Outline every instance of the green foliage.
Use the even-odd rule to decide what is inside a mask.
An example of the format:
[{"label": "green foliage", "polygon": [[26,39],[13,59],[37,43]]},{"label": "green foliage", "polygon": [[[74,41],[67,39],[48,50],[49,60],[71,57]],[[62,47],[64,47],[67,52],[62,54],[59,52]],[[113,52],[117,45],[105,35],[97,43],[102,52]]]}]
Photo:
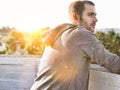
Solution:
[{"label": "green foliage", "polygon": [[22,32],[18,32],[17,30],[13,29],[13,31],[12,29],[8,35],[8,37],[5,41],[5,42],[7,45],[7,49],[6,54],[11,54],[15,52],[18,44],[20,44],[21,48],[24,48],[25,44],[25,42],[24,37]]},{"label": "green foliage", "polygon": [[25,47],[27,51],[28,54],[33,55],[42,55],[44,50],[45,46],[42,42],[40,35],[41,32],[45,30],[48,30],[50,28],[48,27],[44,27],[46,28],[41,28],[41,29],[33,33],[28,35],[26,38],[26,47]]},{"label": "green foliage", "polygon": [[[46,28],[42,28],[37,31],[32,33],[28,33],[20,32],[13,28],[12,29],[6,28],[8,29],[4,28],[1,30],[4,30],[0,32],[1,33],[5,32],[3,31],[5,30],[9,30],[4,33],[6,33],[9,31],[8,35],[7,33],[6,35],[5,43],[7,46],[7,51],[6,49],[5,54],[13,54],[17,50],[21,51],[22,50],[26,50],[24,51],[22,52],[24,53],[25,51],[25,55],[27,51],[28,56],[29,54],[32,55],[42,55],[43,52],[45,47],[41,40],[40,33],[45,30],[47,30],[50,28],[48,27],[44,27]],[[20,48],[17,47],[21,46],[20,47]]]},{"label": "green foliage", "polygon": [[120,34],[114,32],[114,30],[111,30],[106,33],[100,31],[96,32],[95,36],[96,34],[96,36],[101,42],[105,47],[105,48],[111,52],[116,54],[120,56]]},{"label": "green foliage", "polygon": [[9,37],[5,42],[6,42],[7,46],[6,54],[11,54],[16,51],[16,46],[15,39],[13,37]]},{"label": "green foliage", "polygon": [[32,33],[34,34],[30,34],[29,37],[28,41],[26,43],[26,47],[25,47],[27,51],[28,54],[33,55],[42,55],[44,49],[44,45],[42,44],[39,34],[41,33],[37,34],[39,33]]},{"label": "green foliage", "polygon": [[[14,28],[4,27],[0,30],[1,36],[3,33],[3,36],[2,37],[6,35],[6,39],[7,38],[4,42],[6,43],[7,47],[6,54],[11,54],[15,52],[16,50],[17,45],[19,44],[22,47],[20,48],[26,50],[27,53],[31,55],[42,55],[45,47],[41,40],[40,35],[41,32],[45,30],[47,30],[50,28],[48,27],[39,29],[39,30],[35,32],[30,34],[28,33],[19,32]],[[95,34],[96,36],[105,47],[107,49],[111,52],[116,54],[120,56],[120,34],[114,32],[113,28],[112,30],[111,30],[106,33],[105,33],[101,31],[96,32]]]},{"label": "green foliage", "polygon": [[[28,54],[33,55],[42,55],[45,47],[41,40],[40,35],[41,32],[45,30],[47,30],[50,28],[48,27],[44,28],[42,28],[36,32],[30,34],[28,33],[18,32],[18,31],[14,29],[10,29],[10,34],[9,32],[8,37],[5,42],[7,45],[7,49],[6,54],[11,54],[15,52],[16,50],[16,48],[18,44],[19,43],[22,49],[25,49]],[[96,32],[95,34],[96,36],[105,47],[107,49],[111,52],[116,54],[119,55],[120,55],[120,34],[116,33],[112,30],[108,31],[110,32],[105,33],[101,31]]]}]

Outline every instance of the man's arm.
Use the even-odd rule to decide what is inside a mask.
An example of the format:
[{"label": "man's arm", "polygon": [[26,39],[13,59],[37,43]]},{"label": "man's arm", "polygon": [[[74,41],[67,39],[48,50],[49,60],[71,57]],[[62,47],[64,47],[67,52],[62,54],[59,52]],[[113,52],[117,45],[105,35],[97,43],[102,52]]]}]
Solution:
[{"label": "man's arm", "polygon": [[91,63],[96,63],[106,68],[110,71],[114,73],[119,73],[120,75],[120,57],[115,54],[111,53],[107,50],[106,50],[102,44],[97,42],[95,42],[97,43],[93,42],[90,44],[85,46],[90,49],[89,50],[89,52],[86,48],[86,52],[88,52],[88,54],[91,59]]}]

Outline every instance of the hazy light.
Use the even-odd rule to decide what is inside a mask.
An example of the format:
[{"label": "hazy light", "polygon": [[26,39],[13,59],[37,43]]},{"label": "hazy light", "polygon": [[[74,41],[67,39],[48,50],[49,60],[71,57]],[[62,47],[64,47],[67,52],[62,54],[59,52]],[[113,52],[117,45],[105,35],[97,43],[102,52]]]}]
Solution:
[{"label": "hazy light", "polygon": [[[20,30],[27,31],[31,31],[36,30],[42,27],[47,27],[45,26],[53,27],[56,25],[61,24],[59,23],[69,22],[68,17],[68,10],[67,10],[69,5],[73,0],[0,0],[0,27],[3,26],[7,26],[14,27]],[[98,22],[96,28],[106,28],[104,27],[119,28],[120,26],[120,13],[118,13],[119,5],[118,0],[115,1],[111,0],[93,0],[96,6],[96,10],[98,14],[97,15],[99,21]]]}]

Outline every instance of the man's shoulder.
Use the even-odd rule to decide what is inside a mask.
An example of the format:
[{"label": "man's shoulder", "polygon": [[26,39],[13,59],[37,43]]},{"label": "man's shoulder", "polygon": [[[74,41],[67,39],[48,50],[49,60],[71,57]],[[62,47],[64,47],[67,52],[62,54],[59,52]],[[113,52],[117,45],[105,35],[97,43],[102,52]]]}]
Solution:
[{"label": "man's shoulder", "polygon": [[76,36],[76,35],[80,37],[86,36],[90,37],[89,36],[93,35],[93,33],[85,28],[81,26],[72,25],[72,26],[67,29],[64,34],[65,35]]},{"label": "man's shoulder", "polygon": [[84,41],[84,43],[88,43],[97,42],[98,41],[94,34],[90,31],[83,27],[79,26],[78,27],[73,29],[73,30],[70,29],[66,31],[62,34],[62,41],[66,42],[67,44],[69,41],[69,45],[71,42],[71,44],[76,43],[82,43],[82,45]]}]

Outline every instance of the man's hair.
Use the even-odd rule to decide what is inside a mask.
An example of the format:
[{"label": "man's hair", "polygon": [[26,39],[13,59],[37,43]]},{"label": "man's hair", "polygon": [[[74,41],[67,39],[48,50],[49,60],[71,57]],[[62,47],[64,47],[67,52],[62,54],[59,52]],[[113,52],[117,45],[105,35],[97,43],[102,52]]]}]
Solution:
[{"label": "man's hair", "polygon": [[68,7],[69,11],[70,14],[74,12],[76,13],[81,17],[84,10],[85,3],[86,4],[87,4],[95,6],[95,5],[92,1],[84,0],[83,1],[79,0],[77,1],[76,1],[70,4],[69,9]]}]

